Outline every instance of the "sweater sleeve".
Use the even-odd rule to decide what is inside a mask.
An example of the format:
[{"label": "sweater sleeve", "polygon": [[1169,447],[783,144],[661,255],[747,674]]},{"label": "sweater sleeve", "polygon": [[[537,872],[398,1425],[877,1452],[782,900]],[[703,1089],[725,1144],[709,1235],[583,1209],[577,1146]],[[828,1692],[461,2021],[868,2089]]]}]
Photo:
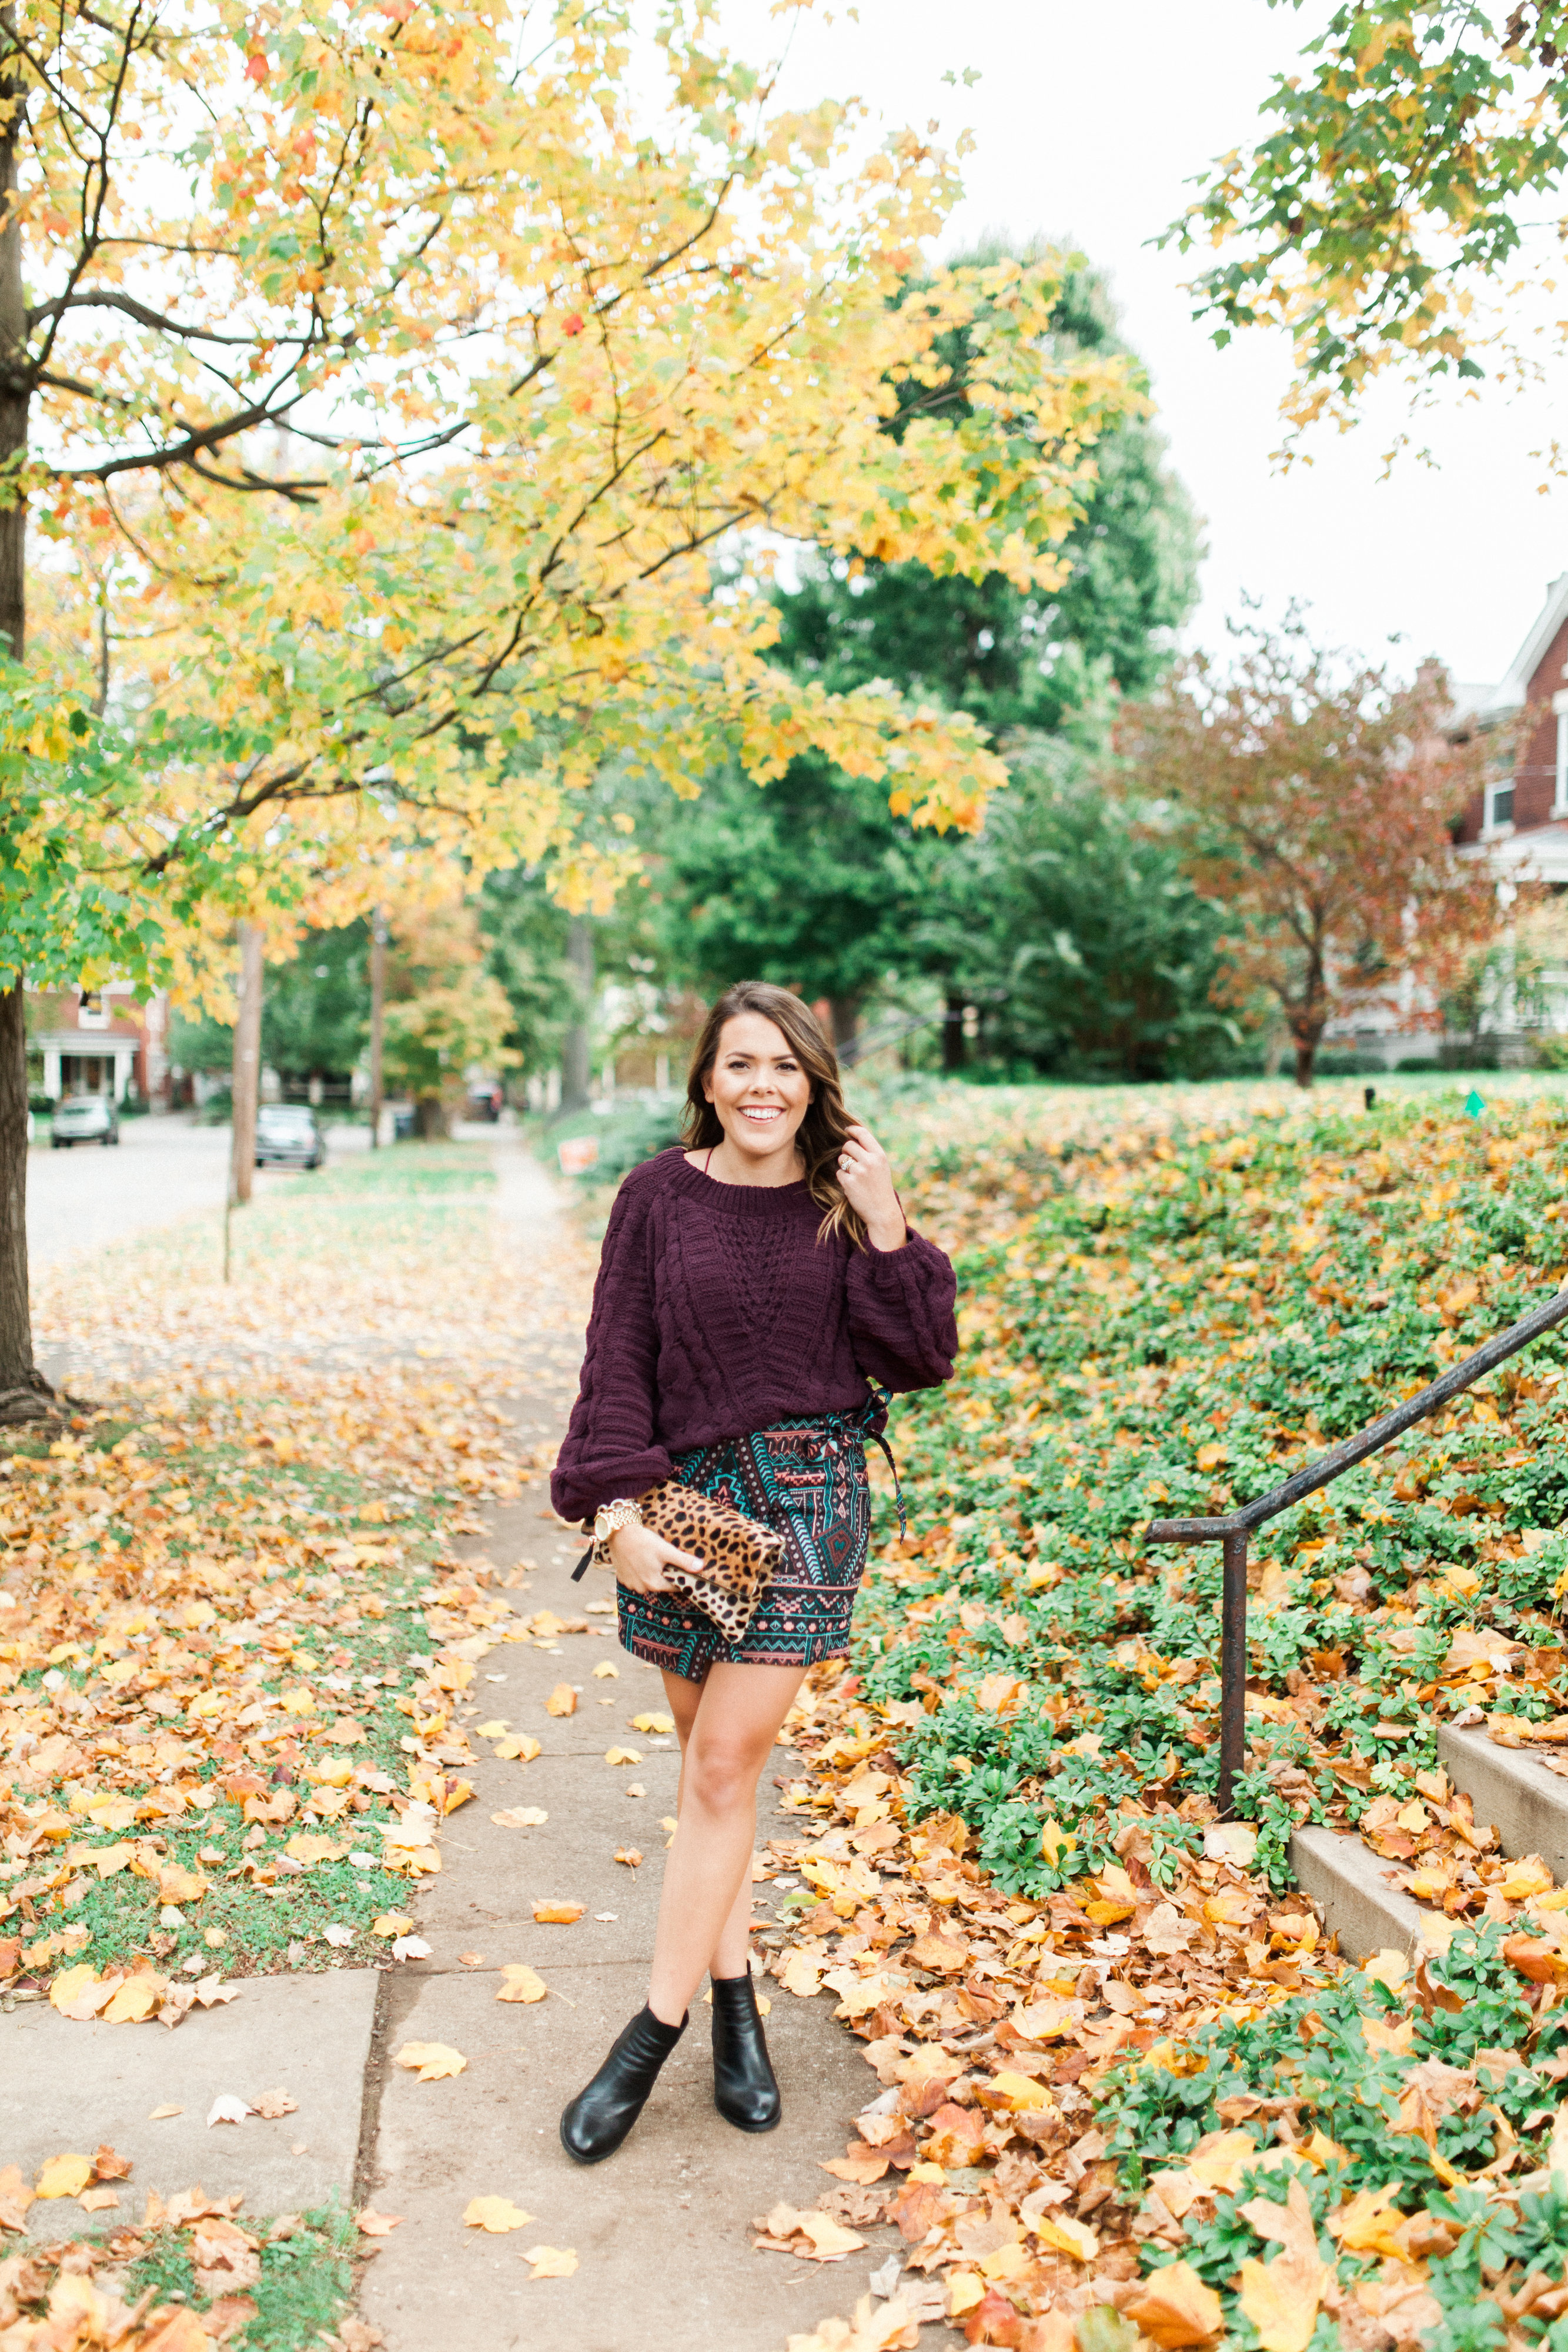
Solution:
[{"label": "sweater sleeve", "polygon": [[906,1243],[898,1250],[884,1253],[871,1246],[852,1253],[848,1276],[848,1316],[858,1369],[898,1392],[938,1386],[952,1377],[958,1342],[955,1310],[956,1286],[953,1266],[945,1253],[910,1228]]},{"label": "sweater sleeve", "polygon": [[628,1181],[614,1202],[602,1245],[579,1391],[551,1479],[551,1501],[562,1518],[582,1521],[612,1499],[635,1497],[672,1474],[669,1454],[654,1437],[658,1339],[655,1327],[648,1194],[643,1187]]}]

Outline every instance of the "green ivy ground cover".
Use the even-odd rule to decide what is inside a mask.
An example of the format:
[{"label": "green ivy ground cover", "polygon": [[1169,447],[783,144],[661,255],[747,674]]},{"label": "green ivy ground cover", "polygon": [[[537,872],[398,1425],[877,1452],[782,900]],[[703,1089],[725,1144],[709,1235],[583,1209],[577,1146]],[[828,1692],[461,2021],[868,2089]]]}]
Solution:
[{"label": "green ivy ground cover", "polygon": [[[1451,1409],[1262,1531],[1251,1570],[1248,1763],[1238,1825],[1217,1824],[1218,1552],[1148,1549],[1151,1517],[1218,1513],[1265,1491],[1551,1295],[1568,1263],[1568,1114],[1553,1095],[1482,1105],[1429,1088],[1373,1111],[1323,1107],[1178,1130],[1159,1118],[956,1138],[952,1100],[891,1122],[913,1214],[959,1248],[965,1350],[949,1389],[900,1406],[894,1431],[913,1526],[878,1564],[850,1674],[823,1675],[800,1733],[803,1876],[779,1969],[793,1990],[831,1982],[889,2092],[870,2142],[839,2168],[845,2200],[882,2200],[969,2340],[1043,2352],[1227,2342],[1272,2352],[1425,2342],[1436,2352],[1568,2340],[1568,2042],[1557,2000],[1568,1972],[1567,1895],[1538,1858],[1505,1858],[1437,1764],[1435,1731],[1445,1716],[1486,1722],[1504,1743],[1568,1737],[1568,1663],[1556,1618],[1568,1508],[1568,1338],[1553,1333]],[[1288,1836],[1306,1818],[1358,1829],[1431,1911],[1427,1958],[1341,1968],[1291,1885]]]}]

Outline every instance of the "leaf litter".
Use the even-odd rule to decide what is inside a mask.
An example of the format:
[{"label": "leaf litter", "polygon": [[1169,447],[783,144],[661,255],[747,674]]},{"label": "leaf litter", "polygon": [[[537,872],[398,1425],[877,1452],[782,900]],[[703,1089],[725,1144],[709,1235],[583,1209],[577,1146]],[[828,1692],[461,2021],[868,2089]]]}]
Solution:
[{"label": "leaf litter", "polygon": [[[476,1307],[475,1263],[497,1244],[486,1218],[439,1207],[443,1183],[487,1181],[472,1148],[453,1147],[420,1162],[330,1171],[328,1185],[260,1205],[246,1226],[235,1284],[222,1286],[209,1234],[180,1230],[43,1274],[36,1327],[95,1366],[95,1385],[120,1393],[48,1445],[24,1434],[0,1471],[0,1984],[24,1998],[48,1989],[74,2018],[172,2024],[229,1991],[212,1974],[183,1981],[186,1958],[221,1948],[231,1976],[277,1964],[329,1966],[381,1934],[389,1895],[439,1869],[441,1823],[472,1795],[462,1769],[475,1760],[461,1718],[479,1665],[503,1642],[559,1641],[588,1622],[524,1614],[494,1566],[454,1557],[452,1540],[481,1531],[477,1505],[514,1497],[545,1473],[519,1452],[496,1395],[519,1370],[514,1344]],[[547,1275],[533,1273],[534,1327],[560,1332],[563,1371],[585,1272],[568,1244]],[[292,1266],[287,1330],[277,1318],[277,1255]],[[500,1751],[523,1761],[540,1752],[530,1735],[506,1735]]]},{"label": "leaf litter", "polygon": [[[769,1845],[770,1874],[800,1877],[765,1937],[772,1974],[802,1998],[828,1990],[879,2082],[817,2210],[849,2231],[891,2221],[905,2245],[892,2292],[790,2341],[790,2352],[877,2352],[940,2315],[970,2343],[1039,2352],[1131,2352],[1141,2343],[1303,2352],[1310,2344],[1526,2347],[1568,2325],[1568,1895],[1542,1857],[1503,1858],[1437,1763],[1434,1731],[1445,1714],[1548,1757],[1568,1743],[1568,1666],[1554,1605],[1568,1583],[1557,1401],[1568,1358],[1560,1336],[1269,1530],[1254,1570],[1249,1769],[1239,1824],[1215,1822],[1217,1575],[1203,1553],[1144,1557],[1138,1532],[1156,1514],[1219,1512],[1264,1489],[1521,1313],[1565,1272],[1557,1213],[1568,1165],[1568,1116],[1552,1100],[1494,1105],[1484,1129],[1431,1097],[1365,1119],[1322,1104],[1253,1119],[1199,1105],[1185,1135],[1145,1115],[1055,1118],[1038,1099],[1001,1141],[883,1129],[924,1230],[967,1250],[963,1361],[949,1391],[906,1405],[900,1448],[912,1533],[880,1549],[850,1665],[818,1668],[789,1728],[801,1768],[786,1796],[802,1832]],[[1288,1876],[1287,1840],[1301,1817],[1356,1829],[1428,1908],[1425,1949],[1343,1966]],[[785,2207],[761,2224],[768,2244],[804,2252]]]},{"label": "leaf litter", "polygon": [[333,2352],[373,2352],[381,2332],[348,2315],[351,2281],[340,2217],[286,2215],[248,2228],[239,2221],[241,2196],[209,2199],[199,2186],[165,2199],[149,2190],[142,2221],[115,2219],[106,2236],[37,2241],[26,2236],[28,2210],[37,2198],[74,2198],[85,2215],[118,2214],[122,2200],[111,2182],[124,2184],[132,2167],[105,2145],[93,2157],[65,2155],[51,2158],[30,2186],[15,2165],[0,2168],[0,2231],[16,2233],[21,2243],[10,2253],[0,2253],[0,2330],[9,2352],[63,2352],[69,2347],[110,2346],[117,2352],[211,2352],[212,2345],[241,2338],[261,2312],[271,2279],[287,2294],[308,2265],[319,2288],[319,2310],[335,2315],[337,2333],[316,2339]]}]

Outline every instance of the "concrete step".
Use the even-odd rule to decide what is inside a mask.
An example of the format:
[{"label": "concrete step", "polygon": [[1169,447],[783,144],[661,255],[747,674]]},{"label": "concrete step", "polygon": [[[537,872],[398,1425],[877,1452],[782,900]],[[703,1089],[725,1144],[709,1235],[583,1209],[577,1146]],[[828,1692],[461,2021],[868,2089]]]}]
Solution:
[{"label": "concrete step", "polygon": [[[1357,1836],[1306,1826],[1293,1833],[1290,1853],[1299,1884],[1318,1908],[1326,1934],[1337,1937],[1341,1955],[1357,1961],[1380,1949],[1397,1948],[1413,1957],[1421,1947],[1440,1948],[1453,1930],[1444,1916],[1427,1909],[1392,1885],[1395,1865],[1375,1855]],[[1511,1856],[1539,1853],[1560,1884],[1568,1883],[1568,1778],[1556,1773],[1534,1753],[1495,1746],[1484,1730],[1441,1727],[1437,1733],[1437,1753],[1455,1788],[1471,1797],[1478,1825],[1496,1827],[1501,1852]]]},{"label": "concrete step", "polygon": [[1439,1757],[1456,1788],[1471,1796],[1477,1823],[1496,1826],[1502,1851],[1508,1855],[1540,1854],[1560,1884],[1568,1879],[1568,1780],[1557,1774],[1531,1752],[1496,1746],[1483,1729],[1456,1729],[1446,1727],[1438,1730],[1437,1744]]},{"label": "concrete step", "polygon": [[1303,1826],[1293,1832],[1290,1849],[1291,1864],[1302,1891],[1314,1902],[1327,1936],[1337,1936],[1341,1956],[1359,1961],[1380,1950],[1396,1949],[1413,1960],[1419,1951],[1446,1942],[1446,1921],[1429,1934],[1428,1925],[1436,1916],[1392,1884],[1393,1864],[1375,1854],[1359,1837],[1318,1826]]}]

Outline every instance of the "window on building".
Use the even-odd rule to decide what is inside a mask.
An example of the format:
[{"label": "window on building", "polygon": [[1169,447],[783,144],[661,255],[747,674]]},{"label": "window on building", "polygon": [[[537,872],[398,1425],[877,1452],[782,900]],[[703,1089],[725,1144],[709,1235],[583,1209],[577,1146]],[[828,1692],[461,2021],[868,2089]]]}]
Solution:
[{"label": "window on building", "polygon": [[101,991],[85,989],[81,992],[78,1008],[78,1025],[83,1028],[100,1028],[107,1025],[107,1014]]},{"label": "window on building", "polygon": [[1568,814],[1568,710],[1559,710],[1556,719],[1556,738],[1553,814]]},{"label": "window on building", "polygon": [[1514,789],[1511,781],[1506,784],[1492,787],[1489,793],[1489,823],[1493,826],[1513,822]]}]

